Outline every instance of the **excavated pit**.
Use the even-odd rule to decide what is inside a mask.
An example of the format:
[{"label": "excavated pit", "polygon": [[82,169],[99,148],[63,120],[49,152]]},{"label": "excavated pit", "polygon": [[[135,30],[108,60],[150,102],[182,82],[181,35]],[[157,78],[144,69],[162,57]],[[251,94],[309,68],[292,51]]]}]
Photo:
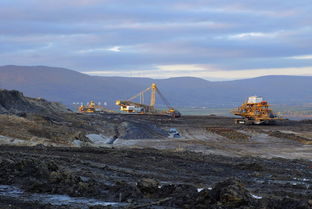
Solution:
[{"label": "excavated pit", "polygon": [[[179,208],[246,208],[288,209],[293,208],[312,208],[312,144],[312,124],[310,120],[298,121],[283,121],[271,126],[266,125],[256,126],[234,125],[234,118],[213,116],[185,116],[174,118],[158,115],[132,115],[105,113],[80,114],[69,111],[61,105],[43,100],[24,97],[20,92],[0,90],[0,208],[88,208],[92,209],[107,208],[156,208],[160,209]],[[178,138],[170,137],[169,131],[173,129],[180,133]]]}]

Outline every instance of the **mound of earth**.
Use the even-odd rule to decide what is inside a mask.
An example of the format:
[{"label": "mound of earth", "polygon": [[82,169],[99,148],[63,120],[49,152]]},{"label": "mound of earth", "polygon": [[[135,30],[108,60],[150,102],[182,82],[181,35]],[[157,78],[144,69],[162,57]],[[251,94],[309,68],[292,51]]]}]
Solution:
[{"label": "mound of earth", "polygon": [[6,113],[9,114],[13,114],[34,113],[42,113],[49,114],[47,113],[53,114],[51,113],[65,112],[69,112],[69,111],[66,107],[59,103],[53,102],[49,102],[41,98],[36,98],[38,99],[25,97],[21,92],[14,90],[7,90],[4,89],[0,90],[0,114]]},{"label": "mound of earth", "polygon": [[[72,112],[60,103],[50,102],[40,98],[33,98],[25,97],[21,92],[14,90],[0,90],[0,122],[2,125],[0,128],[0,144],[23,145],[32,146],[40,144],[48,146],[106,146],[106,144],[113,144],[116,139],[155,139],[167,137],[167,132],[157,126],[151,122],[142,122],[135,120],[128,120],[119,114],[98,113],[84,114]],[[88,139],[87,135],[97,136],[97,140]]]}]

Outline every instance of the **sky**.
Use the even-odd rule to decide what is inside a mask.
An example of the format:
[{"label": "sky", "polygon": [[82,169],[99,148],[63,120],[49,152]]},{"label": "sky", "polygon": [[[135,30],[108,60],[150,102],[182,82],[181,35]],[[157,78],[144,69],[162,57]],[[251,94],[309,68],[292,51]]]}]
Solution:
[{"label": "sky", "polygon": [[194,0],[16,0],[0,0],[0,65],[25,65],[30,66],[41,65],[68,68],[91,75],[163,78],[186,76],[192,76],[214,81],[242,79],[267,75],[306,75],[312,76],[312,4],[310,0]]}]

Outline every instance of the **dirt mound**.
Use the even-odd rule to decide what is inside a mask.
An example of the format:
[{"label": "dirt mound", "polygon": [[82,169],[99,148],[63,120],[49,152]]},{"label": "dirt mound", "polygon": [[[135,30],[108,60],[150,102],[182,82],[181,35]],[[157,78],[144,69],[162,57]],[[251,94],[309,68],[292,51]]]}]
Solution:
[{"label": "dirt mound", "polygon": [[70,111],[66,109],[66,107],[58,103],[52,103],[40,98],[37,99],[25,97],[21,92],[14,90],[0,90],[0,114],[7,113],[13,114],[34,113],[48,113],[65,112],[69,112]]},{"label": "dirt mound", "polygon": [[[210,196],[213,203],[219,202],[227,206],[232,207],[238,207],[250,204],[254,201],[251,196],[249,191],[248,191],[240,180],[236,179],[228,179],[228,180],[216,184],[214,189],[211,190]],[[201,196],[203,195],[198,195]]]},{"label": "dirt mound", "polygon": [[147,139],[160,138],[167,137],[168,133],[162,129],[155,126],[155,125],[148,123],[141,123],[130,121],[125,121],[121,123],[120,124],[117,129],[119,136],[117,137],[124,139]]},{"label": "dirt mound", "polygon": [[219,135],[231,140],[241,142],[247,142],[250,138],[251,137],[247,135],[237,131],[233,129],[221,127],[208,127],[207,130],[208,131]]},{"label": "dirt mound", "polygon": [[29,192],[40,193],[46,193],[67,194],[73,196],[91,196],[99,190],[93,181],[83,181],[80,177],[75,175],[70,172],[60,168],[56,163],[52,161],[44,162],[39,160],[35,158],[28,158],[26,159],[1,159],[0,164],[1,169],[0,174],[1,178],[0,179],[0,184],[15,184],[22,185],[22,188]]},{"label": "dirt mound", "polygon": [[312,140],[292,133],[285,133],[278,131],[272,131],[268,133],[270,134],[268,135],[275,137],[284,139],[288,139],[297,141],[303,144],[307,144],[308,145],[312,144]]}]

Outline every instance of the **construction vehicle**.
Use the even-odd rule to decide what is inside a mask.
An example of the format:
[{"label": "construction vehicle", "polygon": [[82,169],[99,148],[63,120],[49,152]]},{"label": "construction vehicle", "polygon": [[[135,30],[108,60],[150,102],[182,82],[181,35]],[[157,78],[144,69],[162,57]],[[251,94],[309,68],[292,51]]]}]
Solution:
[{"label": "construction vehicle", "polygon": [[82,104],[79,108],[79,112],[86,113],[94,113],[96,111],[95,106],[96,106],[94,101],[90,101],[92,102],[89,102],[86,106]]},{"label": "construction vehicle", "polygon": [[273,124],[278,120],[282,120],[273,113],[272,109],[269,108],[270,106],[267,101],[264,101],[262,97],[253,96],[249,97],[247,101],[242,104],[237,110],[233,110],[232,113],[235,115],[243,117],[235,120],[236,124],[248,124],[246,125],[253,124]]},{"label": "construction vehicle", "polygon": [[169,136],[167,137],[172,138],[180,138],[181,136],[179,132],[176,128],[170,128],[168,132]]},{"label": "construction vehicle", "polygon": [[90,101],[90,102],[86,104],[88,105],[83,105],[82,103],[78,109],[78,111],[81,113],[89,113],[104,112],[108,112],[113,113],[114,111],[107,109],[102,106],[98,105],[96,105],[94,101]]},{"label": "construction vehicle", "polygon": [[[181,116],[180,112],[176,110],[171,106],[167,100],[162,94],[157,87],[157,86],[154,82],[151,86],[142,91],[130,98],[126,100],[117,100],[115,105],[119,105],[121,111],[129,113],[151,114],[153,114],[168,115],[176,118]],[[166,110],[159,110],[155,108],[156,100],[156,94],[158,94],[163,102],[164,102],[168,109]],[[150,92],[150,105],[144,104],[144,97],[145,93],[147,93]],[[133,100],[137,99],[138,98],[139,98],[139,102],[134,102]]]}]

